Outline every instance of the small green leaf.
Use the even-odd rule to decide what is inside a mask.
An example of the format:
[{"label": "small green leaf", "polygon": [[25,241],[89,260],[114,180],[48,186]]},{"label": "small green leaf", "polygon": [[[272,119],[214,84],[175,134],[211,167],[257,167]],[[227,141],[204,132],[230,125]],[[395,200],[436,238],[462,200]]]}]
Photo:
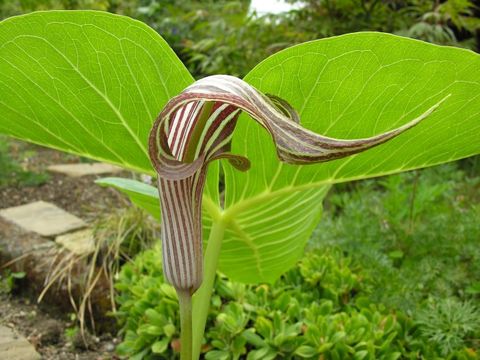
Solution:
[{"label": "small green leaf", "polygon": [[332,348],[334,344],[332,342],[328,342],[319,346],[317,350],[319,353],[323,353],[326,352]]},{"label": "small green leaf", "polygon": [[26,275],[26,273],[24,272],[14,272],[9,275],[16,279],[23,279]]},{"label": "small green leaf", "polygon": [[322,302],[319,309],[319,314],[323,316],[327,316],[328,315],[332,312],[333,308],[333,302],[329,300],[324,300],[326,301],[322,301]]},{"label": "small green leaf", "polygon": [[231,358],[229,353],[225,351],[213,350],[214,351],[210,351],[205,355],[205,359],[210,360],[228,360]]},{"label": "small green leaf", "polygon": [[153,353],[160,354],[165,352],[168,348],[169,342],[170,344],[170,340],[169,338],[165,338],[161,340],[154,343],[151,347]]},{"label": "small green leaf", "polygon": [[361,350],[363,351],[359,351],[355,353],[354,358],[356,360],[361,360],[366,359],[364,358],[368,356],[368,351],[366,350]]},{"label": "small green leaf", "polygon": [[164,334],[163,333],[163,329],[160,327],[153,325],[146,324],[142,326],[141,326],[139,330],[139,333],[143,333],[156,336]]},{"label": "small green leaf", "polygon": [[277,354],[271,349],[267,347],[263,347],[262,349],[256,350],[251,351],[248,353],[247,360],[272,360],[276,358]]},{"label": "small green leaf", "polygon": [[176,331],[176,327],[172,324],[168,324],[164,326],[163,329],[165,335],[170,338],[174,335]]},{"label": "small green leaf", "polygon": [[399,250],[395,250],[388,253],[388,256],[392,259],[399,259],[403,258],[404,254],[403,251]]},{"label": "small green leaf", "polygon": [[399,352],[394,352],[390,354],[385,357],[385,360],[396,360],[400,358],[401,358],[402,354]]},{"label": "small green leaf", "polygon": [[268,319],[262,316],[258,317],[255,323],[255,328],[258,333],[265,339],[270,340],[268,339],[272,339],[274,332],[274,330],[272,322]]},{"label": "small green leaf", "polygon": [[171,299],[177,300],[177,294],[175,290],[171,285],[163,283],[163,284],[160,285],[160,289],[163,295]]},{"label": "small green leaf", "polygon": [[113,177],[103,178],[94,181],[101,186],[110,186],[115,188],[128,196],[133,203],[146,211],[151,215],[158,220],[160,220],[160,210],[158,194],[158,190],[154,187],[141,182],[129,179]]},{"label": "small green leaf", "polygon": [[301,346],[295,350],[295,355],[297,355],[303,358],[311,358],[318,354],[314,347],[303,345]]},{"label": "small green leaf", "polygon": [[243,332],[242,335],[246,340],[249,343],[253,345],[258,348],[265,346],[265,341],[260,336],[255,333],[254,329],[248,329]]},{"label": "small green leaf", "polygon": [[145,313],[145,315],[149,322],[154,325],[159,326],[164,326],[165,322],[167,321],[165,315],[162,314],[153,309],[148,309]]}]

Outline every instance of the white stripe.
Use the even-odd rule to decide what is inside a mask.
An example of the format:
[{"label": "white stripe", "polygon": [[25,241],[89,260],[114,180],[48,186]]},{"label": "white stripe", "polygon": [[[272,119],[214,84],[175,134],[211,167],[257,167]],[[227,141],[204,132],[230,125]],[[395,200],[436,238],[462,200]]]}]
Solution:
[{"label": "white stripe", "polygon": [[186,142],[192,130],[192,126],[193,126],[197,118],[199,112],[203,109],[204,101],[199,101],[201,102],[197,102],[197,106],[194,112],[188,121],[187,130],[184,135],[182,139],[179,139],[180,145],[179,156],[178,154],[179,159],[183,159],[186,149]]},{"label": "white stripe", "polygon": [[[169,146],[173,154],[177,157],[177,150],[181,139],[178,137],[185,127],[188,119],[188,116],[192,107],[196,102],[194,101],[188,103],[177,111],[172,127],[169,131]],[[175,142],[174,140],[175,136],[177,138]],[[179,115],[183,112],[183,116]]]},{"label": "white stripe", "polygon": [[[201,135],[199,139],[202,140],[205,136],[212,124],[217,118],[222,111],[230,105],[228,104],[223,104],[217,108],[214,113],[211,114],[206,123]],[[197,145],[196,151],[195,154],[195,158],[198,158],[200,154],[199,153],[202,146],[201,145],[203,141],[199,141]]]}]

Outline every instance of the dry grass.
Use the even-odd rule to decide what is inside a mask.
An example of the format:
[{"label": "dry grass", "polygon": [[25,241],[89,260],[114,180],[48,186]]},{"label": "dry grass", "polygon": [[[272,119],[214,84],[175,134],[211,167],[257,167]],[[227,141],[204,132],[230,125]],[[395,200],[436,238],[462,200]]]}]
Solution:
[{"label": "dry grass", "polygon": [[94,333],[96,329],[94,311],[94,293],[98,287],[102,288],[107,287],[110,302],[109,308],[112,312],[116,311],[114,283],[114,279],[123,264],[131,259],[142,250],[152,247],[159,235],[159,224],[143,211],[135,207],[131,206],[124,209],[118,209],[96,221],[93,227],[94,246],[91,252],[80,254],[76,254],[65,249],[55,249],[56,253],[50,262],[50,266],[43,290],[39,296],[38,301],[40,302],[52,287],[66,286],[72,307],[75,312],[83,336],[89,322],[88,326]]}]

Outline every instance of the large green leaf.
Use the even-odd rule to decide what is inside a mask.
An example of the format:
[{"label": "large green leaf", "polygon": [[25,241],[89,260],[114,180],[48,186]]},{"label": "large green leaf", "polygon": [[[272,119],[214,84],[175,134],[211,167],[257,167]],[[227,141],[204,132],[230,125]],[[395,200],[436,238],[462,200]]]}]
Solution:
[{"label": "large green leaf", "polygon": [[[329,187],[334,183],[388,174],[453,160],[480,152],[480,60],[478,55],[465,50],[441,47],[384,34],[360,33],[307,43],[283,51],[262,62],[245,79],[260,90],[285,98],[299,111],[303,125],[317,132],[334,137],[355,138],[370,136],[396,127],[418,116],[447,95],[452,94],[436,112],[418,126],[390,142],[368,152],[328,163],[301,167],[282,164],[277,160],[273,145],[267,133],[245,115],[240,119],[233,143],[233,152],[247,156],[253,165],[250,171],[240,174],[225,163],[225,212],[218,205],[218,165],[211,166],[206,190],[204,226],[207,234],[214,221],[224,221],[227,227],[220,262],[221,269],[234,279],[247,282],[272,281],[296,261],[321,214],[321,202]],[[127,18],[96,12],[50,12],[32,14],[3,21],[0,26],[0,131],[23,139],[145,172],[152,172],[146,152],[147,136],[152,122],[166,102],[192,82],[192,78],[164,41],[146,25]],[[152,211],[156,197],[152,189],[140,189],[136,184],[114,181],[116,187],[136,198],[134,202]]]},{"label": "large green leaf", "polygon": [[3,20],[0,25],[0,131],[25,140],[116,164],[146,173],[153,172],[146,150],[148,134],[152,123],[167,101],[181,91],[193,81],[192,77],[165,41],[153,30],[141,22],[128,18],[101,12],[85,11],[52,11],[35,13]]},{"label": "large green leaf", "polygon": [[249,73],[245,80],[262,91],[284,98],[299,111],[302,125],[318,133],[339,138],[357,138],[371,136],[396,127],[418,116],[447,95],[452,94],[436,112],[415,128],[379,147],[351,157],[317,165],[297,166],[282,164],[277,160],[273,144],[266,131],[245,115],[239,121],[233,141],[233,152],[247,156],[253,162],[249,172],[239,173],[225,162],[226,216],[230,219],[220,261],[221,270],[234,279],[249,282],[274,279],[284,270],[293,264],[311,234],[312,224],[320,212],[322,197],[327,187],[335,183],[388,174],[433,165],[480,153],[480,57],[475,53],[461,49],[437,46],[391,35],[378,33],[357,33],[303,44],[287,49],[268,58]]}]

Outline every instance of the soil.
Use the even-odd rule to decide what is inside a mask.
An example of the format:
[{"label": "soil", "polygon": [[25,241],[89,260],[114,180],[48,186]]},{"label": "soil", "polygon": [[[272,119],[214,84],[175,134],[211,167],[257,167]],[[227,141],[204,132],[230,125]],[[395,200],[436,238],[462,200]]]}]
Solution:
[{"label": "soil", "polygon": [[[87,176],[76,178],[68,177],[61,174],[49,173],[49,178],[47,182],[38,186],[13,186],[5,188],[0,188],[0,209],[41,200],[50,202],[80,217],[88,222],[96,218],[99,212],[106,212],[113,208],[127,205],[126,199],[111,188],[104,188],[94,183],[96,179],[104,176]],[[46,173],[49,165],[58,164],[77,163],[85,161],[78,157],[42,147],[15,141],[12,147],[12,154],[17,159],[24,169],[38,173]],[[115,175],[121,177],[126,175],[120,173]]]},{"label": "soil", "polygon": [[[48,303],[36,304],[36,300],[29,295],[28,289],[22,289],[22,294],[0,294],[0,324],[13,328],[26,337],[35,347],[44,359],[60,360],[73,359],[77,360],[118,359],[114,354],[114,349],[119,340],[108,333],[95,336],[86,334],[86,343],[77,330],[77,335],[73,336],[75,325],[69,317],[71,314]],[[48,181],[40,186],[15,186],[0,188],[0,208],[15,206],[41,200],[50,202],[80,217],[88,223],[97,218],[99,214],[106,213],[112,209],[127,206],[128,202],[125,198],[113,189],[100,187],[93,182],[98,176],[91,176],[76,178],[72,178],[59,174],[50,173]],[[76,163],[86,161],[81,158],[33,145],[12,141],[11,146],[12,154],[25,170],[40,173],[45,173],[48,166],[54,164]],[[126,176],[121,173],[114,176]]]},{"label": "soil", "polygon": [[76,332],[67,329],[75,329],[75,324],[69,320],[67,315],[57,311],[54,307],[46,305],[39,306],[27,298],[17,295],[16,296],[2,294],[0,298],[0,324],[10,327],[27,338],[44,360],[96,360],[119,359],[114,353],[114,349],[120,340],[107,333],[98,336],[86,335],[88,350],[78,330],[75,335],[68,335]]}]

